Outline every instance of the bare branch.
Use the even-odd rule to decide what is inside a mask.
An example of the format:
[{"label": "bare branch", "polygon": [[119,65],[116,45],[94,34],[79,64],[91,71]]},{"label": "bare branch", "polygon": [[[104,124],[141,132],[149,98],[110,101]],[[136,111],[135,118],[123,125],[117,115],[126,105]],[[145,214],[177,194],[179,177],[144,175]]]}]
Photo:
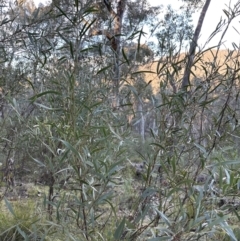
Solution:
[{"label": "bare branch", "polygon": [[189,80],[191,71],[191,67],[192,67],[195,55],[196,47],[197,47],[197,43],[204,19],[211,0],[206,0],[205,5],[204,5],[198,21],[197,27],[196,27],[192,41],[190,45],[190,49],[189,50],[187,64],[184,73],[184,75],[182,83],[182,89],[186,89],[190,82]]}]

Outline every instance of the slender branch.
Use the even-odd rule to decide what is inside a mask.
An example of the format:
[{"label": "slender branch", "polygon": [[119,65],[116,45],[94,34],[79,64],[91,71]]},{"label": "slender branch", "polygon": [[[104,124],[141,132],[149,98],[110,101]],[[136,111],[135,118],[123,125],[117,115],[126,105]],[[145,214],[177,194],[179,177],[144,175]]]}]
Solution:
[{"label": "slender branch", "polygon": [[192,41],[190,45],[190,49],[189,50],[187,64],[184,73],[182,84],[182,89],[185,90],[186,90],[187,86],[189,86],[190,81],[189,80],[191,71],[191,67],[192,67],[195,55],[196,47],[197,47],[197,43],[201,30],[204,19],[211,0],[206,0],[205,5],[204,5],[198,21],[197,27],[196,27]]},{"label": "slender branch", "polygon": [[113,18],[117,17],[117,15],[113,9],[112,8],[110,0],[103,0],[104,3],[108,10],[111,14]]},{"label": "slender branch", "polygon": [[225,111],[226,111],[229,104],[229,103],[231,96],[233,86],[234,82],[236,79],[237,74],[239,70],[240,69],[236,69],[236,71],[235,69],[233,75],[231,79],[231,83],[230,87],[228,91],[227,99],[220,113],[220,117],[218,118],[219,120],[217,125],[217,129],[216,129],[213,142],[212,146],[209,151],[208,153],[208,157],[210,154],[213,150],[216,145],[217,139],[217,133],[221,132],[220,131],[221,126],[223,119],[225,115]]}]

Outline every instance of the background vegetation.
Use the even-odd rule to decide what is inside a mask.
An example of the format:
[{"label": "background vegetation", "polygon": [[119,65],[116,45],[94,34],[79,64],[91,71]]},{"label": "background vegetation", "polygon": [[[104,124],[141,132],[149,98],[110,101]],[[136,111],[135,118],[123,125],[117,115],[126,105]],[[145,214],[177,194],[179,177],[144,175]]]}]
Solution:
[{"label": "background vegetation", "polygon": [[[37,8],[32,1],[21,2],[1,1],[0,10],[0,149],[1,178],[0,235],[1,240],[143,240],[240,240],[239,215],[240,164],[239,157],[240,126],[238,121],[240,113],[239,88],[239,46],[233,43],[234,50],[220,50],[223,38],[231,23],[240,14],[239,3],[224,10],[228,21],[220,21],[210,39],[218,32],[222,33],[218,46],[207,49],[200,49],[197,44],[202,24],[210,1],[183,1],[180,11],[176,12],[172,8],[152,7],[145,1],[76,1],[54,0],[46,6],[40,4]],[[197,28],[193,29],[191,17],[196,8],[201,12]],[[149,40],[147,34],[153,36]]]}]

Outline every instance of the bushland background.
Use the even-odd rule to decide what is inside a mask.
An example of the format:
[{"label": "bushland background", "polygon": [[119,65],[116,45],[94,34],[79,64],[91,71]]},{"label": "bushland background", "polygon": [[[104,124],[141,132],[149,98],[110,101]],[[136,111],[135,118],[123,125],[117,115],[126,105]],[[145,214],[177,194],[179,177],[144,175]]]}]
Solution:
[{"label": "bushland background", "polygon": [[[229,5],[224,11],[227,20],[220,20],[209,39],[220,33],[219,43],[212,47],[202,48],[197,44],[210,1],[183,1],[177,12],[171,7],[153,7],[145,1],[120,0],[116,1],[80,1],[54,0],[46,5],[35,6],[32,1],[2,1],[0,5],[0,170],[1,199],[0,210],[0,236],[2,240],[199,240],[240,240],[239,217],[240,162],[239,157],[240,126],[239,121],[239,45],[233,41],[232,50],[222,49],[224,38],[232,22],[239,17],[240,3]],[[196,29],[192,25],[192,15],[198,9],[200,17]]]}]

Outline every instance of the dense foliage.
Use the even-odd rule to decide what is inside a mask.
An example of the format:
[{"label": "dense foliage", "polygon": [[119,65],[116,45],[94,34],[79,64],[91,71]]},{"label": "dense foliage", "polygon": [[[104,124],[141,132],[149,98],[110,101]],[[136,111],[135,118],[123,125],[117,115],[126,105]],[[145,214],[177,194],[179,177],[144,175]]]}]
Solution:
[{"label": "dense foliage", "polygon": [[[219,23],[211,38],[222,30],[222,37],[217,47],[202,50],[192,41],[196,35],[190,21],[193,10],[202,7],[199,1],[183,1],[182,11],[177,12],[170,7],[152,7],[145,1],[77,1],[53,0],[49,5],[36,7],[33,2],[1,2],[0,29],[0,179],[0,240],[12,240],[175,240],[240,240],[239,217],[240,162],[239,157],[240,126],[238,121],[240,114],[239,87],[239,47],[233,43],[234,50],[220,50],[223,38],[232,20],[238,17],[240,3],[224,11],[228,21]],[[194,45],[194,51],[184,54],[185,47]],[[183,86],[183,76],[189,74],[189,84]],[[147,34],[152,35],[148,42]]]}]

